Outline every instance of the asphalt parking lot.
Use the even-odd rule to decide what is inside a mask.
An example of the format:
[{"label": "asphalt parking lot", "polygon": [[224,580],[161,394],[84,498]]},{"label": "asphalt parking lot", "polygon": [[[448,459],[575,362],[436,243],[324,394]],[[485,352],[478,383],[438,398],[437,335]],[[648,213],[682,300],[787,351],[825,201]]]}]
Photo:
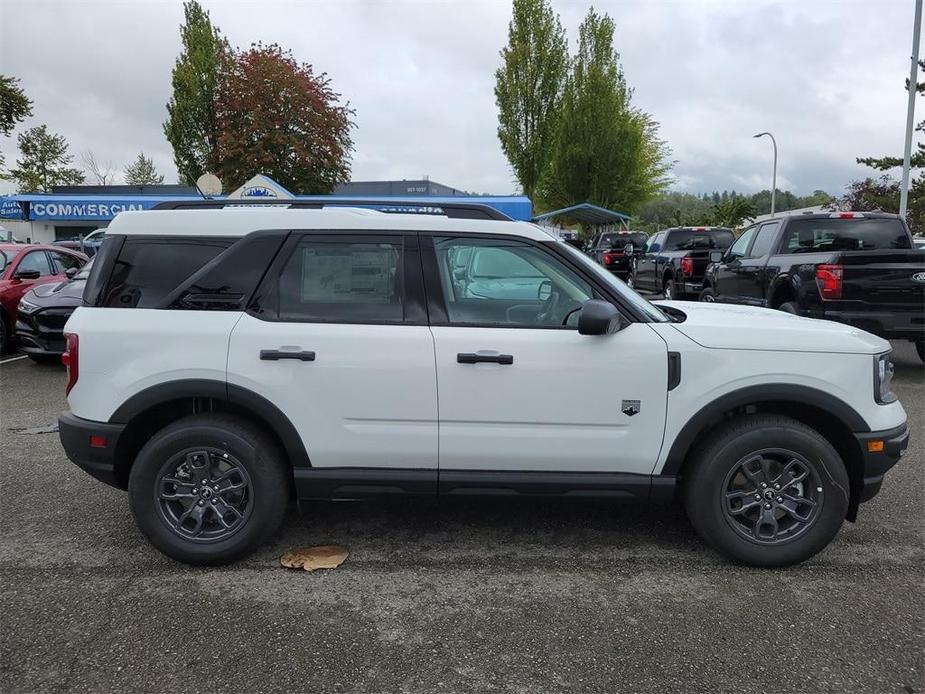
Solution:
[{"label": "asphalt parking lot", "polygon": [[[909,414],[914,434],[908,455],[887,478],[882,491],[820,556],[801,566],[785,570],[757,570],[731,566],[704,545],[675,507],[616,506],[609,503],[490,500],[310,504],[292,511],[277,541],[243,563],[220,569],[192,569],[166,559],[147,544],[133,525],[124,494],[94,481],[66,460],[55,433],[40,433],[65,406],[63,370],[18,359],[0,367],[0,691],[260,691],[557,692],[561,691],[718,692],[925,692],[925,505],[923,369],[910,344],[896,343],[896,389]],[[351,553],[341,569],[311,574],[279,568],[278,559],[285,550],[316,543],[342,543]]]}]

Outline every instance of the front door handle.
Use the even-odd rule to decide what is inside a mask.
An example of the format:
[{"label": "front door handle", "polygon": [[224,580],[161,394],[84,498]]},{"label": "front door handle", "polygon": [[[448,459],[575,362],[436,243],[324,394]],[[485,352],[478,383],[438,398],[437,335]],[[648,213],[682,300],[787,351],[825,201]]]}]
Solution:
[{"label": "front door handle", "polygon": [[288,359],[303,361],[315,361],[315,351],[293,351],[271,350],[260,350],[260,359],[274,361]]},{"label": "front door handle", "polygon": [[507,354],[466,353],[457,353],[457,362],[463,364],[488,363],[495,363],[503,365],[509,365],[513,364],[513,355]]}]

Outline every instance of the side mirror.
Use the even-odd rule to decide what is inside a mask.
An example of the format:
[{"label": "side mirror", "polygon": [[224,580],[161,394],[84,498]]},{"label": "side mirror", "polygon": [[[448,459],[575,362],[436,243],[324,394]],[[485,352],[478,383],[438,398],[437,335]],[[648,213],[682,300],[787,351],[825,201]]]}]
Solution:
[{"label": "side mirror", "polygon": [[68,279],[72,279],[78,272],[79,270],[76,268],[72,268],[65,269],[65,275]]},{"label": "side mirror", "polygon": [[711,250],[709,254],[709,259],[710,263],[718,263],[722,262],[724,255],[724,251],[720,250]]},{"label": "side mirror", "polygon": [[38,279],[41,275],[40,271],[34,270],[22,269],[24,270],[17,270],[14,274],[13,278],[21,280],[33,280]]},{"label": "side mirror", "polygon": [[583,303],[578,322],[578,332],[583,335],[606,335],[615,333],[622,329],[626,326],[623,317],[613,305],[605,301],[592,299]]},{"label": "side mirror", "polygon": [[634,251],[634,247],[632,243],[629,243],[625,245],[623,250],[626,255],[633,255]]}]

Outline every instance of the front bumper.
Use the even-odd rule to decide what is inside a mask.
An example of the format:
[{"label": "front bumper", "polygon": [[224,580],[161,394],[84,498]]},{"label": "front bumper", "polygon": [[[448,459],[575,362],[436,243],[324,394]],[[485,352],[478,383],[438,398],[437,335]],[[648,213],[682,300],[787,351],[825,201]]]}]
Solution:
[{"label": "front bumper", "polygon": [[124,429],[124,425],[103,423],[84,419],[77,417],[70,412],[63,412],[58,416],[59,438],[68,458],[79,467],[92,476],[105,483],[118,488],[124,488],[124,481],[118,480],[115,469],[115,455],[117,443]]},{"label": "front bumper", "polygon": [[[863,484],[861,490],[859,501],[864,502],[873,498],[880,490],[885,473],[899,461],[908,446],[910,435],[907,422],[898,427],[884,431],[855,434],[862,452]],[[876,442],[882,442],[882,446]]]},{"label": "front bumper", "polygon": [[15,335],[19,349],[28,354],[43,356],[61,355],[65,351],[66,343],[63,334],[64,325],[74,309],[70,308],[50,308],[27,314],[21,312],[17,317],[15,328]]}]

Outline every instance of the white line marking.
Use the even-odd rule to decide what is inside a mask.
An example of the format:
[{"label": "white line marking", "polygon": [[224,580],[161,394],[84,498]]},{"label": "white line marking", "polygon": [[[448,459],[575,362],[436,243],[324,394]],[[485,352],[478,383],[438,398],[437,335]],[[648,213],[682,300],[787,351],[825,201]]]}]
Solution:
[{"label": "white line marking", "polygon": [[27,355],[22,355],[10,358],[0,361],[0,364],[4,364],[15,361],[27,358]]}]

